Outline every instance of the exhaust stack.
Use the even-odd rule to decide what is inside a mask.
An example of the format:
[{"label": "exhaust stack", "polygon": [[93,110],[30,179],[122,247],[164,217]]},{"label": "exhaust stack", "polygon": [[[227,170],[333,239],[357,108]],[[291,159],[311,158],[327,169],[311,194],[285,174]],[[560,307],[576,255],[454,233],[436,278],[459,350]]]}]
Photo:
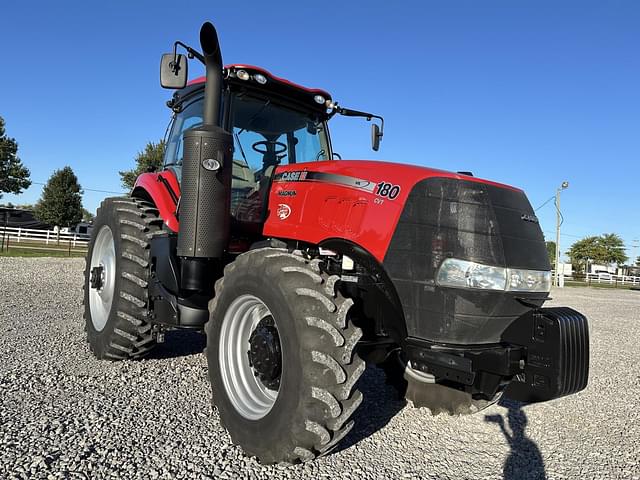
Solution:
[{"label": "exhaust stack", "polygon": [[222,128],[220,122],[220,108],[223,82],[222,71],[222,60],[218,38],[215,28],[211,23],[207,22],[201,27],[200,40],[206,67],[206,76],[203,124],[185,131],[183,137],[184,153],[179,212],[180,220],[177,253],[181,260],[182,287],[188,290],[205,290],[211,287],[211,267],[214,260],[222,258],[229,239],[231,174],[233,141],[231,134]]}]

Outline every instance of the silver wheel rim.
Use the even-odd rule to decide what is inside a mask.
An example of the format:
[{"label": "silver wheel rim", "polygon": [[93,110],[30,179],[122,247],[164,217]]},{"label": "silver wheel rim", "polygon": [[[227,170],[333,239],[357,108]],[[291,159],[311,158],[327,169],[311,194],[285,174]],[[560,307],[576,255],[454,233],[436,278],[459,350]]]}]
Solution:
[{"label": "silver wheel rim", "polygon": [[[92,324],[96,331],[102,331],[107,322],[111,309],[115,287],[115,279],[116,261],[115,246],[111,229],[106,225],[101,227],[98,233],[95,241],[90,263],[89,270],[90,275],[86,287],[89,292],[89,304]],[[102,267],[101,278],[101,286],[98,288],[93,288],[91,284],[91,276],[92,272],[95,267]]]},{"label": "silver wheel rim", "polygon": [[275,319],[266,305],[258,298],[252,295],[242,295],[234,300],[227,310],[222,322],[219,344],[219,361],[223,383],[228,397],[239,414],[250,420],[258,420],[267,415],[272,408],[278,396],[278,391],[267,388],[256,376],[249,362],[248,352],[250,335],[260,321],[269,316]]}]

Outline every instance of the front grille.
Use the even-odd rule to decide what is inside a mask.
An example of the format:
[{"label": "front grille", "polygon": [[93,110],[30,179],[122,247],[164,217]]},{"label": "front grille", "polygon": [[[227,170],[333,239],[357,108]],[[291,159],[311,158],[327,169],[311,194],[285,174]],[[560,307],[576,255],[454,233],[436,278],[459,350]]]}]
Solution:
[{"label": "front grille", "polygon": [[497,342],[506,326],[529,309],[515,299],[515,294],[438,287],[433,279],[444,258],[453,257],[491,265],[538,270],[550,270],[543,234],[537,223],[522,220],[523,214],[535,219],[532,208],[523,192],[478,182],[444,178],[430,178],[418,182],[411,191],[384,260],[384,265],[396,288],[402,304],[409,335],[437,342],[464,344]]}]

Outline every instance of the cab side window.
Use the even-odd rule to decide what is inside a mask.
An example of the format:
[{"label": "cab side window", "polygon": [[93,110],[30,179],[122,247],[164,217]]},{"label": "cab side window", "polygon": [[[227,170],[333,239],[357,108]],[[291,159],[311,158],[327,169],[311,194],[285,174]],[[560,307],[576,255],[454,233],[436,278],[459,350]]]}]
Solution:
[{"label": "cab side window", "polygon": [[185,106],[183,110],[177,114],[173,123],[165,151],[164,162],[166,167],[173,169],[180,182],[181,170],[183,158],[183,131],[202,124],[203,120],[203,99],[200,98]]}]

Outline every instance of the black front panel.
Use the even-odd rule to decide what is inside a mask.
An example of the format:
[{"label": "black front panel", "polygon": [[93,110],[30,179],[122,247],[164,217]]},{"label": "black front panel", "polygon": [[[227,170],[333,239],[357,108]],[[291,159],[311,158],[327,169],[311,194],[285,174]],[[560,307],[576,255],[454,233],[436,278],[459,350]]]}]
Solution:
[{"label": "black front panel", "polygon": [[[498,266],[542,270],[550,269],[543,236],[527,198],[522,192],[477,182],[443,178],[430,178],[417,183],[409,196],[384,260],[384,265],[399,295],[403,308],[409,336],[437,342],[460,344],[475,344],[500,342],[500,335],[511,322],[528,310],[516,297],[541,297],[533,295],[438,287],[435,283],[435,275],[443,260],[450,257]],[[542,301],[531,300],[538,305]]]}]

